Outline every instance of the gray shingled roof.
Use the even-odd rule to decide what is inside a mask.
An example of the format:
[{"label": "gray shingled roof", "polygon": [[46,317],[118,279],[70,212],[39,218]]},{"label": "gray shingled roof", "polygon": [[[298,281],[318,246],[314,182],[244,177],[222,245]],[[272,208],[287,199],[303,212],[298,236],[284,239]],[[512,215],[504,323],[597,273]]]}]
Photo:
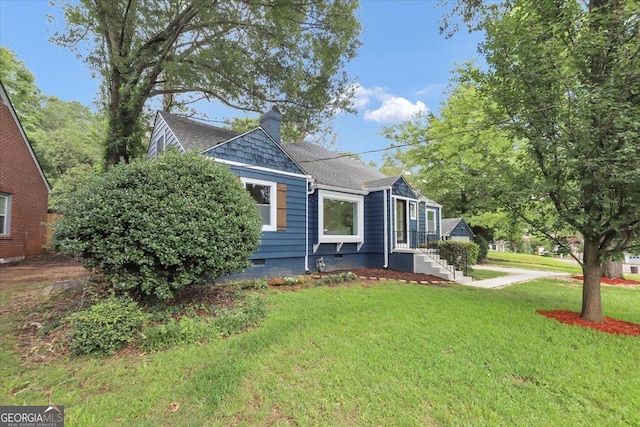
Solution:
[{"label": "gray shingled roof", "polygon": [[[308,142],[296,142],[298,143],[282,144],[282,148],[303,170],[307,174],[312,176],[318,184],[346,189],[363,190],[367,188],[375,188],[392,186],[400,177],[389,177],[375,169],[365,165],[349,157],[338,157],[340,154]],[[161,111],[160,115],[174,133],[186,151],[195,150],[202,152],[240,135],[236,132],[210,125]]]},{"label": "gray shingled roof", "polygon": [[459,218],[443,218],[442,221],[442,230],[441,232],[442,236],[450,236],[451,233],[462,219],[463,218],[457,217]]},{"label": "gray shingled roof", "polygon": [[386,177],[381,179],[365,182],[366,187],[367,187],[371,189],[376,188],[387,187],[391,186],[397,182],[400,178],[399,176],[396,176],[392,177]]},{"label": "gray shingled roof", "polygon": [[160,115],[171,129],[184,149],[188,151],[195,150],[201,152],[233,138],[239,135],[238,133],[230,130],[206,124],[190,119],[174,115],[163,111],[159,111]]},{"label": "gray shingled roof", "polygon": [[[366,185],[380,181],[395,183],[399,177],[390,178],[377,170],[348,157],[338,157],[340,154],[308,142],[296,142],[298,143],[283,144],[282,148],[305,172],[313,177],[318,184],[348,189],[363,190]],[[368,186],[373,189],[378,185]]]},{"label": "gray shingled roof", "polygon": [[425,203],[427,206],[436,207],[442,207],[442,205],[435,201],[428,198],[424,196],[419,196],[419,200],[425,202]]}]

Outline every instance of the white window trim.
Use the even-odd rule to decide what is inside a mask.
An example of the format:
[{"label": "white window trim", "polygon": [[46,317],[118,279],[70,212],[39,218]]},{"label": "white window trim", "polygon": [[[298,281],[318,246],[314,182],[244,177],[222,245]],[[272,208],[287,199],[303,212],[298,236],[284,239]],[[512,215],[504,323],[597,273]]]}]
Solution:
[{"label": "white window trim", "polygon": [[[437,209],[425,208],[425,232],[430,232],[437,233],[438,229],[437,224]],[[429,212],[433,212],[434,216],[433,222],[434,228],[434,230],[429,230],[429,225],[428,214]]]},{"label": "white window trim", "polygon": [[263,224],[262,231],[277,231],[277,183],[275,182],[241,177],[241,181],[246,189],[246,184],[260,185],[263,186],[270,187],[270,224]]},{"label": "white window trim", "polygon": [[10,237],[10,224],[11,202],[11,195],[4,193],[0,193],[0,198],[5,198],[5,212],[3,212],[3,216],[0,220],[4,222],[4,233],[0,233],[0,237]]},{"label": "white window trim", "polygon": [[[364,243],[364,197],[362,196],[319,190],[318,193],[318,238],[319,243]],[[324,210],[323,208],[325,199],[353,202],[356,203],[357,209],[357,235],[348,236],[342,235],[324,235]]]},{"label": "white window trim", "polygon": [[418,207],[416,202],[411,202],[410,200],[409,205],[409,212],[410,220],[417,220],[417,215],[418,217],[417,211]]}]

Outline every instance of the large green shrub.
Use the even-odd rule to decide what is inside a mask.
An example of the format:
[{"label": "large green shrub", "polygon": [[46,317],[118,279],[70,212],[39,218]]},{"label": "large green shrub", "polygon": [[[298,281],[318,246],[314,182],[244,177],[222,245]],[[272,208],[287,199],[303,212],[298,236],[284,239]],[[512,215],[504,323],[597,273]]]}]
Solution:
[{"label": "large green shrub", "polygon": [[112,296],[94,305],[89,309],[71,314],[68,319],[72,327],[71,346],[72,352],[77,355],[83,354],[106,355],[111,355],[138,337],[141,329],[147,318],[137,303],[129,298],[120,298]]},{"label": "large green shrub", "polygon": [[474,239],[474,243],[478,246],[478,253],[477,262],[482,263],[480,262],[484,262],[487,259],[489,247],[488,249],[488,243],[484,237],[480,235],[476,235]]},{"label": "large green shrub", "polygon": [[227,168],[197,154],[183,154],[171,151],[153,162],[138,161],[127,165],[118,165],[86,182],[69,195],[59,208],[64,217],[57,223],[53,237],[54,249],[79,257],[87,268],[99,267],[104,275],[119,289],[166,300],[184,286],[203,283],[206,276],[215,277],[243,270],[249,266],[248,258],[257,248],[261,235],[262,222],[253,200],[235,175]]},{"label": "large green shrub", "polygon": [[462,270],[466,276],[473,265],[477,263],[479,252],[479,246],[473,242],[447,240],[445,241],[437,241],[437,247],[439,248],[441,257],[447,260],[448,263],[457,267],[455,269]]}]

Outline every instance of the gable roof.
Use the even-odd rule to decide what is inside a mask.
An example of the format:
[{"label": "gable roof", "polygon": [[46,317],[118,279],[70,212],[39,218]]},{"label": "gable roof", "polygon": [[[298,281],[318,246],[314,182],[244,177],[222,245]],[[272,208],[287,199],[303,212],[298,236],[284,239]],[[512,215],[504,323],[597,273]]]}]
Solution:
[{"label": "gable roof", "polygon": [[[279,146],[306,174],[312,176],[318,185],[361,191],[365,191],[369,188],[375,188],[390,187],[403,177],[399,176],[390,177],[377,170],[351,158],[309,142],[303,141],[294,143],[282,144]],[[203,152],[240,136],[241,134],[233,131],[171,114],[160,110],[158,114],[172,131],[183,148],[188,151],[193,150]]]},{"label": "gable roof", "polygon": [[372,188],[393,185],[400,177],[389,177],[377,170],[348,157],[308,142],[284,143],[282,147],[289,155],[304,171],[315,179],[318,184],[328,186],[363,191],[367,186]]},{"label": "gable roof", "polygon": [[442,229],[441,236],[450,236],[454,229],[458,226],[460,222],[463,222],[467,229],[468,229],[472,236],[475,236],[473,232],[463,219],[463,218],[460,217],[456,218],[443,218],[441,222],[442,224]]},{"label": "gable roof", "polygon": [[24,142],[29,153],[46,188],[49,193],[51,188],[49,183],[35,154],[23,128],[15,110],[11,102],[4,86],[0,80],[0,103],[6,104],[8,108],[16,125],[20,133],[22,141]]},{"label": "gable roof", "polygon": [[186,151],[196,150],[201,152],[227,141],[241,134],[227,129],[226,129],[199,122],[194,120],[175,115],[162,111],[157,111],[172,131],[180,143]]}]

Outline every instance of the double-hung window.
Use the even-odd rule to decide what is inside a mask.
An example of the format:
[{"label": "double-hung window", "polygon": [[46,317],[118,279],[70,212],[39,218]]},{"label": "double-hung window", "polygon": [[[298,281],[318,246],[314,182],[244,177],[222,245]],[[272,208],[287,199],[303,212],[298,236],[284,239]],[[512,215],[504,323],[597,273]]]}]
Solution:
[{"label": "double-hung window", "polygon": [[435,210],[427,209],[426,212],[426,231],[429,233],[436,233],[436,212]]},{"label": "double-hung window", "polygon": [[319,242],[324,243],[360,243],[364,241],[364,202],[362,196],[353,195],[324,191],[319,191],[319,210],[318,214],[319,236]]},{"label": "double-hung window", "polygon": [[241,179],[246,188],[253,198],[260,213],[263,224],[262,231],[277,231],[277,184],[274,182],[244,178]]},{"label": "double-hung window", "polygon": [[10,203],[11,199],[10,195],[6,194],[0,193],[0,236],[10,236]]}]

